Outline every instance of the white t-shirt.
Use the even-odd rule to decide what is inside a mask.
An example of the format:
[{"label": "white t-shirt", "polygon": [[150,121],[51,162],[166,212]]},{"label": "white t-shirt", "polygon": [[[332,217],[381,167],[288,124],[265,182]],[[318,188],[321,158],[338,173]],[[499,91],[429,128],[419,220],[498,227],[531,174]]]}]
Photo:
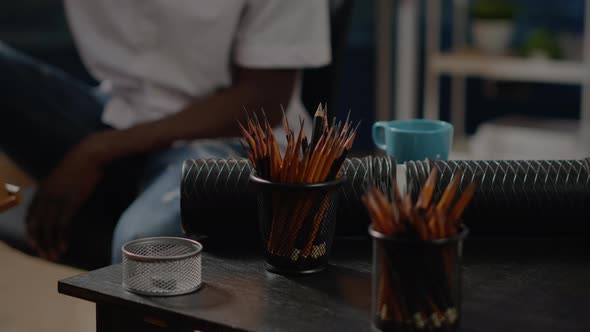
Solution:
[{"label": "white t-shirt", "polygon": [[[231,63],[250,68],[300,68],[327,65],[330,61],[328,0],[75,0],[65,0],[66,12],[84,63],[97,78],[110,86],[111,97],[103,114],[103,122],[116,128],[123,129],[146,121],[158,119],[181,110],[192,100],[231,85]],[[300,77],[286,111],[288,119],[294,126],[299,123],[299,116],[310,119],[300,100]]]}]

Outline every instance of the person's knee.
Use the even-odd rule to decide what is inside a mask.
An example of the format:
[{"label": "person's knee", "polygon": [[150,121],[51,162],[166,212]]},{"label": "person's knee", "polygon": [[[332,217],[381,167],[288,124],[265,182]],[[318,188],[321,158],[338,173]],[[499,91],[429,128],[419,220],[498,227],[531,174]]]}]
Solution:
[{"label": "person's knee", "polygon": [[32,70],[28,69],[33,67],[34,61],[26,55],[16,50],[10,46],[0,41],[0,86],[3,96],[10,96],[16,93],[20,89],[22,88],[22,83],[23,77],[27,77],[32,76],[28,73]]},{"label": "person's knee", "polygon": [[43,75],[53,71],[51,67],[12,47],[11,46],[0,41],[0,74],[6,79],[13,81],[24,73],[28,76],[31,72]]},{"label": "person's knee", "polygon": [[13,62],[19,59],[19,52],[15,50],[15,49],[1,41],[0,42],[0,64],[1,66],[10,64],[9,63],[9,62]]},{"label": "person's knee", "polygon": [[12,50],[12,48],[0,40],[0,56],[4,56],[6,54],[10,54],[10,53]]}]

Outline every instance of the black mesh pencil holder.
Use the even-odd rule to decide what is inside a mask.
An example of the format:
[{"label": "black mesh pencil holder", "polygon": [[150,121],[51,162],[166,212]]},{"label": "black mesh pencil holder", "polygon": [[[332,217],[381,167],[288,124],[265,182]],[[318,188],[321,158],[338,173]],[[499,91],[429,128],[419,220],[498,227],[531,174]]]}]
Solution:
[{"label": "black mesh pencil holder", "polygon": [[249,178],[257,190],[259,223],[262,242],[266,255],[266,266],[269,271],[284,274],[302,274],[318,272],[326,268],[334,234],[336,218],[342,183],[347,179],[343,176],[328,182],[308,184],[274,183],[258,177],[253,172]]},{"label": "black mesh pencil holder", "polygon": [[465,227],[459,235],[451,238],[423,241],[387,237],[370,227],[369,232],[373,239],[372,314],[374,326],[383,331],[455,331],[459,328],[461,308],[461,264],[463,240],[469,232]]}]

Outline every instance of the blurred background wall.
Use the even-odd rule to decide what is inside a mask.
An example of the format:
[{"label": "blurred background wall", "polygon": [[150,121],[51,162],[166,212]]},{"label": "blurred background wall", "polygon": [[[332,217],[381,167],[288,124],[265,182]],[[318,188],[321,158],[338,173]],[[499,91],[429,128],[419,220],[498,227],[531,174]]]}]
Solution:
[{"label": "blurred background wall", "polygon": [[[577,119],[580,113],[580,86],[544,83],[494,82],[477,78],[468,78],[466,127],[468,134],[473,134],[478,126],[485,121],[509,114],[520,114],[529,116]],[[18,1],[3,1],[0,5],[0,40],[53,64],[57,65],[80,79],[93,82],[81,64],[70,35],[60,0],[22,0]],[[333,107],[339,116],[344,116],[351,108],[355,117],[364,120],[356,147],[365,150],[372,148],[369,132],[375,108],[375,0],[353,1],[353,7],[346,47],[344,51],[342,71],[338,84],[337,102]],[[584,0],[555,1],[551,0],[513,0],[518,10],[513,19],[514,31],[510,46],[516,51],[521,50],[532,36],[540,31],[547,32],[561,48],[559,56],[571,56],[579,46],[584,22]],[[452,0],[442,0],[442,20],[441,45],[443,50],[451,46],[452,14]],[[417,95],[422,97],[424,54],[424,11],[420,15],[420,55],[418,73]],[[449,116],[449,79],[443,76],[441,90],[441,117],[446,120]],[[421,114],[423,98],[417,97],[417,111]],[[397,7],[402,0],[394,0],[391,5]],[[393,118],[396,111],[393,102],[391,113]],[[392,42],[395,49],[396,40],[394,32]],[[391,29],[396,30],[395,17]],[[426,0],[418,0],[423,7]],[[473,39],[468,31],[468,41]],[[395,67],[390,75],[395,76]]]}]

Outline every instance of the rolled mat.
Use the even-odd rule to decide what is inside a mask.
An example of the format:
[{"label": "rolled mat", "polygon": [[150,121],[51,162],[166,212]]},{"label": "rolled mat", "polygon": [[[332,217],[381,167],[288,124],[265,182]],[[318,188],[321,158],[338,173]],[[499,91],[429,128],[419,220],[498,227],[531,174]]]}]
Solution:
[{"label": "rolled mat", "polygon": [[[582,226],[586,229],[590,223],[590,159],[562,161],[415,161],[396,166],[394,159],[386,157],[370,157],[347,159],[342,167],[347,179],[342,189],[342,200],[338,212],[336,233],[340,235],[366,235],[369,221],[366,211],[359,199],[370,181],[380,186],[390,187],[392,178],[396,178],[403,192],[408,192],[415,197],[433,168],[441,171],[436,191],[439,196],[455,173],[461,175],[460,193],[472,180],[478,182],[478,188],[469,207],[464,214],[464,221],[474,232],[489,234],[524,234],[548,233],[552,234],[569,233]],[[249,184],[249,176],[253,168],[247,159],[234,160],[188,160],[184,162],[181,189],[181,209],[183,228],[188,234],[197,236],[256,237],[258,233],[256,194]]]},{"label": "rolled mat", "polygon": [[554,235],[567,234],[577,231],[581,228],[588,229],[590,222],[590,158],[583,160],[529,160],[507,161],[413,161],[405,163],[408,189],[415,197],[433,168],[439,169],[439,176],[436,191],[439,197],[455,174],[461,177],[460,185],[461,191],[473,180],[478,184],[478,188],[468,208],[464,214],[464,221],[470,228],[488,234],[516,234],[523,235],[541,233]]},{"label": "rolled mat", "polygon": [[[181,211],[183,227],[188,234],[200,236],[205,235],[212,236],[224,234],[228,236],[235,235],[228,232],[257,236],[257,212],[256,195],[249,183],[249,177],[253,167],[247,159],[238,160],[185,160],[183,167],[181,189]],[[337,233],[350,235],[367,233],[367,213],[361,203],[360,198],[367,183],[371,180],[382,184],[389,185],[392,176],[396,175],[396,164],[394,159],[386,157],[349,158],[344,162],[342,172],[348,178],[342,188],[342,198],[337,216]]]}]

